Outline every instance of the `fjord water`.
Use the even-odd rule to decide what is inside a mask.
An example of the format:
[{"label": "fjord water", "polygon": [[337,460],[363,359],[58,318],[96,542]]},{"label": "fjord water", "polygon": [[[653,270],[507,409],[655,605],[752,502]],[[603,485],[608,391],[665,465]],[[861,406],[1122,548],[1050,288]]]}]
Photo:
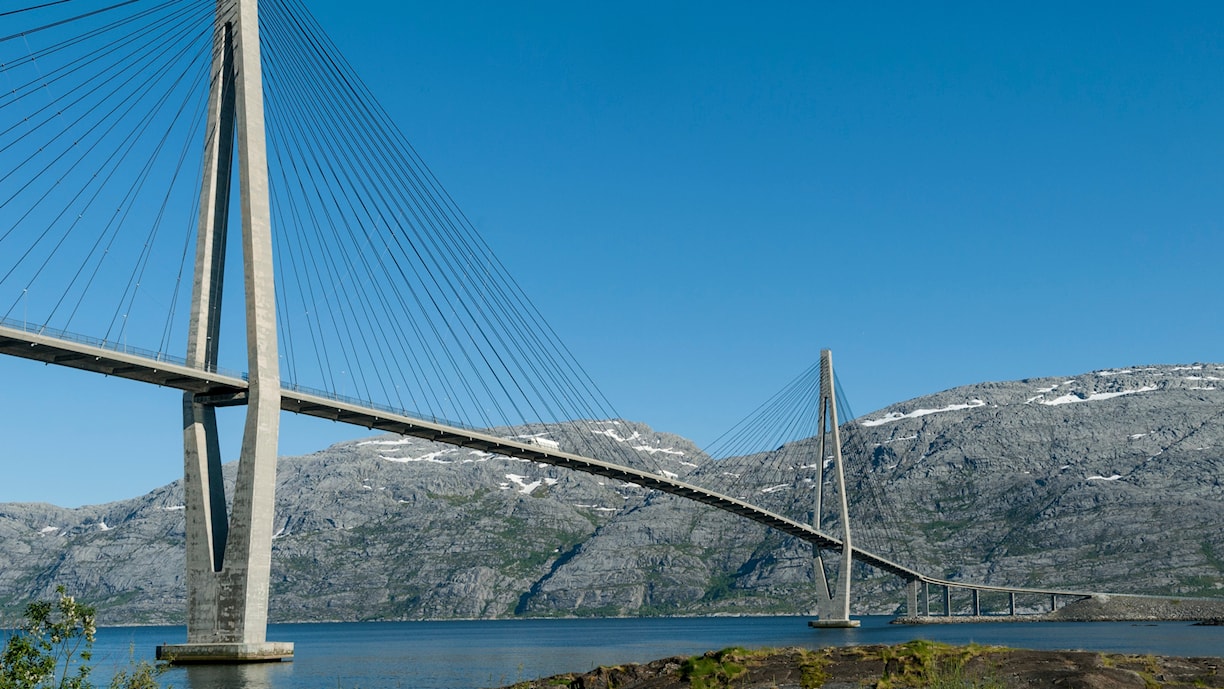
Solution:
[{"label": "fjord water", "polygon": [[[642,662],[673,655],[689,655],[730,646],[763,647],[889,644],[922,638],[958,644],[972,642],[1035,649],[1078,649],[1143,654],[1194,656],[1224,656],[1224,627],[1198,627],[1183,623],[1001,623],[912,626],[888,625],[889,617],[863,617],[860,629],[818,630],[808,628],[804,617],[655,618],[284,624],[269,626],[269,639],[296,643],[294,662],[256,665],[174,668],[160,679],[180,689],[303,689],[321,687],[376,689],[472,689],[507,685],[524,679],[629,662]],[[104,686],[115,666],[123,667],[130,658],[151,660],[156,644],[184,641],[184,627],[129,627],[99,629],[94,658],[97,683]]]}]

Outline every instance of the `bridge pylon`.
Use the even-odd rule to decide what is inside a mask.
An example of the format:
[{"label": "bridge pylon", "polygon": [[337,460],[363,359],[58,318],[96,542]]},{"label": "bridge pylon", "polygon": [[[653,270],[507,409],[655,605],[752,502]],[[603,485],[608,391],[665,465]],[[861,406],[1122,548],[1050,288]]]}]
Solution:
[{"label": "bridge pylon", "polygon": [[[280,385],[257,0],[217,0],[192,307],[187,352],[189,367],[216,371],[220,334],[220,318],[235,144],[238,161],[249,387],[244,394],[185,393],[183,402],[186,528],[187,644],[158,646],[158,657],[178,662],[250,662],[292,658],[293,643],[268,643],[266,632],[281,390]],[[227,513],[215,408],[245,403],[246,418],[232,507]]]},{"label": "bridge pylon", "polygon": [[849,604],[852,557],[853,551],[848,513],[848,504],[837,412],[837,407],[831,350],[821,350],[820,365],[820,385],[818,441],[819,454],[816,463],[816,497],[811,526],[819,531],[822,527],[824,473],[827,461],[831,460],[838,500],[837,504],[842,543],[836,582],[831,582],[825,564],[824,554],[819,545],[813,544],[814,573],[817,592],[817,619],[808,623],[814,627],[858,627],[859,621],[850,619]]}]

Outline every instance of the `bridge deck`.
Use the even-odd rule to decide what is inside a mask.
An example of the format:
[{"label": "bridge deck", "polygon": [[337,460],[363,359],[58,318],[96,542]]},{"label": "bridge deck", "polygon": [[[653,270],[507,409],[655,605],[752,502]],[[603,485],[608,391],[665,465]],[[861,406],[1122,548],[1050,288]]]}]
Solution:
[{"label": "bridge deck", "polygon": [[[736,499],[688,483],[591,458],[507,439],[441,422],[416,418],[402,412],[373,408],[362,402],[339,399],[315,392],[288,387],[281,390],[281,409],[291,412],[572,469],[630,483],[689,499],[738,515],[829,550],[842,550],[842,541],[809,526]],[[157,354],[117,344],[79,338],[67,333],[0,324],[0,353],[157,385],[212,398],[217,404],[243,404],[249,383],[240,374],[201,370]],[[943,580],[925,575],[883,557],[856,547],[851,550],[854,559],[907,580],[978,590],[1051,595],[1090,596],[1091,592],[993,586]]]}]

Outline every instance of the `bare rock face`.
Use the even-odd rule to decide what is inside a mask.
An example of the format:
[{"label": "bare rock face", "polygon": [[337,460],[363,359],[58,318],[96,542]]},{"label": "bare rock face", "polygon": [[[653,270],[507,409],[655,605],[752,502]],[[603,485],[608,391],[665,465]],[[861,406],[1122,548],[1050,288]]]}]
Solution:
[{"label": "bare rock face", "polygon": [[858,646],[812,650],[794,648],[749,650],[730,648],[689,658],[673,657],[647,663],[598,668],[582,674],[572,673],[518,683],[511,689],[541,689],[561,686],[570,689],[680,689],[693,686],[732,686],[744,689],[795,689],[818,686],[833,689],[849,689],[868,686],[894,686],[901,687],[986,686],[1004,689],[1034,689],[1052,687],[1118,689],[1168,686],[1222,687],[1224,682],[1218,671],[1222,659],[1142,656],[1074,651],[1038,651],[983,647],[956,647],[920,641],[894,646]]},{"label": "bare rock face", "polygon": [[[729,514],[608,479],[399,436],[381,436],[279,461],[270,614],[274,621],[581,615],[807,613],[814,608],[812,547]],[[842,427],[855,544],[935,576],[986,583],[1184,596],[1224,596],[1224,365],[1200,364],[1103,371],[1078,376],[965,386],[889,407]],[[71,510],[46,505],[0,504],[0,614],[11,621],[32,598],[48,597],[58,583],[98,607],[103,623],[175,623],[184,618],[182,485],[175,483],[132,500]],[[544,436],[565,450],[599,456],[610,447],[634,447],[658,463],[658,470],[699,484],[716,474],[743,474],[736,488],[747,501],[770,500],[796,519],[807,520],[814,488],[764,465],[767,454],[713,461],[686,439],[623,421],[494,429],[500,436]],[[855,612],[893,613],[904,598],[899,580],[855,565]],[[836,522],[826,491],[824,524]]]},{"label": "bare rock face", "polygon": [[[864,460],[855,470],[858,491],[882,490],[891,506],[895,559],[951,578],[1001,584],[1047,586],[1148,594],[1224,596],[1224,560],[1218,552],[1224,540],[1224,519],[1219,508],[1224,496],[1224,366],[1198,364],[1103,371],[1078,376],[967,386],[892,407],[857,420],[849,443]],[[886,523],[860,511],[857,526],[883,541]]]}]

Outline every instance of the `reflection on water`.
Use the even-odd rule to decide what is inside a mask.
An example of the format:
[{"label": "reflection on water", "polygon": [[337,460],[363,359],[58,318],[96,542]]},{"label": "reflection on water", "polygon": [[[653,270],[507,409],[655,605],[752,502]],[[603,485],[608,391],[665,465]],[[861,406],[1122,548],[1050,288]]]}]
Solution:
[{"label": "reflection on water", "polygon": [[[630,662],[642,662],[673,655],[688,655],[735,645],[754,648],[796,646],[810,647],[899,643],[918,638],[961,644],[974,642],[1023,648],[1100,650],[1125,653],[1192,656],[1224,656],[1224,627],[1195,627],[1185,623],[1000,623],[915,626],[888,625],[888,617],[863,617],[859,629],[812,630],[801,617],[735,618],[687,618],[531,620],[271,625],[269,640],[294,642],[296,654],[293,662],[224,666],[173,667],[160,681],[180,689],[470,689],[508,685],[525,679]],[[151,661],[156,645],[186,638],[183,627],[133,627],[100,629],[95,650],[95,683],[105,687],[114,668],[126,666],[130,659]]]},{"label": "reflection on water", "polygon": [[[237,665],[199,665],[187,666],[175,672],[185,674],[185,683],[169,682],[176,685],[196,688],[231,689],[271,689],[277,686],[290,686],[286,682],[291,679],[292,663],[256,663]],[[166,676],[168,682],[172,679]]]}]

